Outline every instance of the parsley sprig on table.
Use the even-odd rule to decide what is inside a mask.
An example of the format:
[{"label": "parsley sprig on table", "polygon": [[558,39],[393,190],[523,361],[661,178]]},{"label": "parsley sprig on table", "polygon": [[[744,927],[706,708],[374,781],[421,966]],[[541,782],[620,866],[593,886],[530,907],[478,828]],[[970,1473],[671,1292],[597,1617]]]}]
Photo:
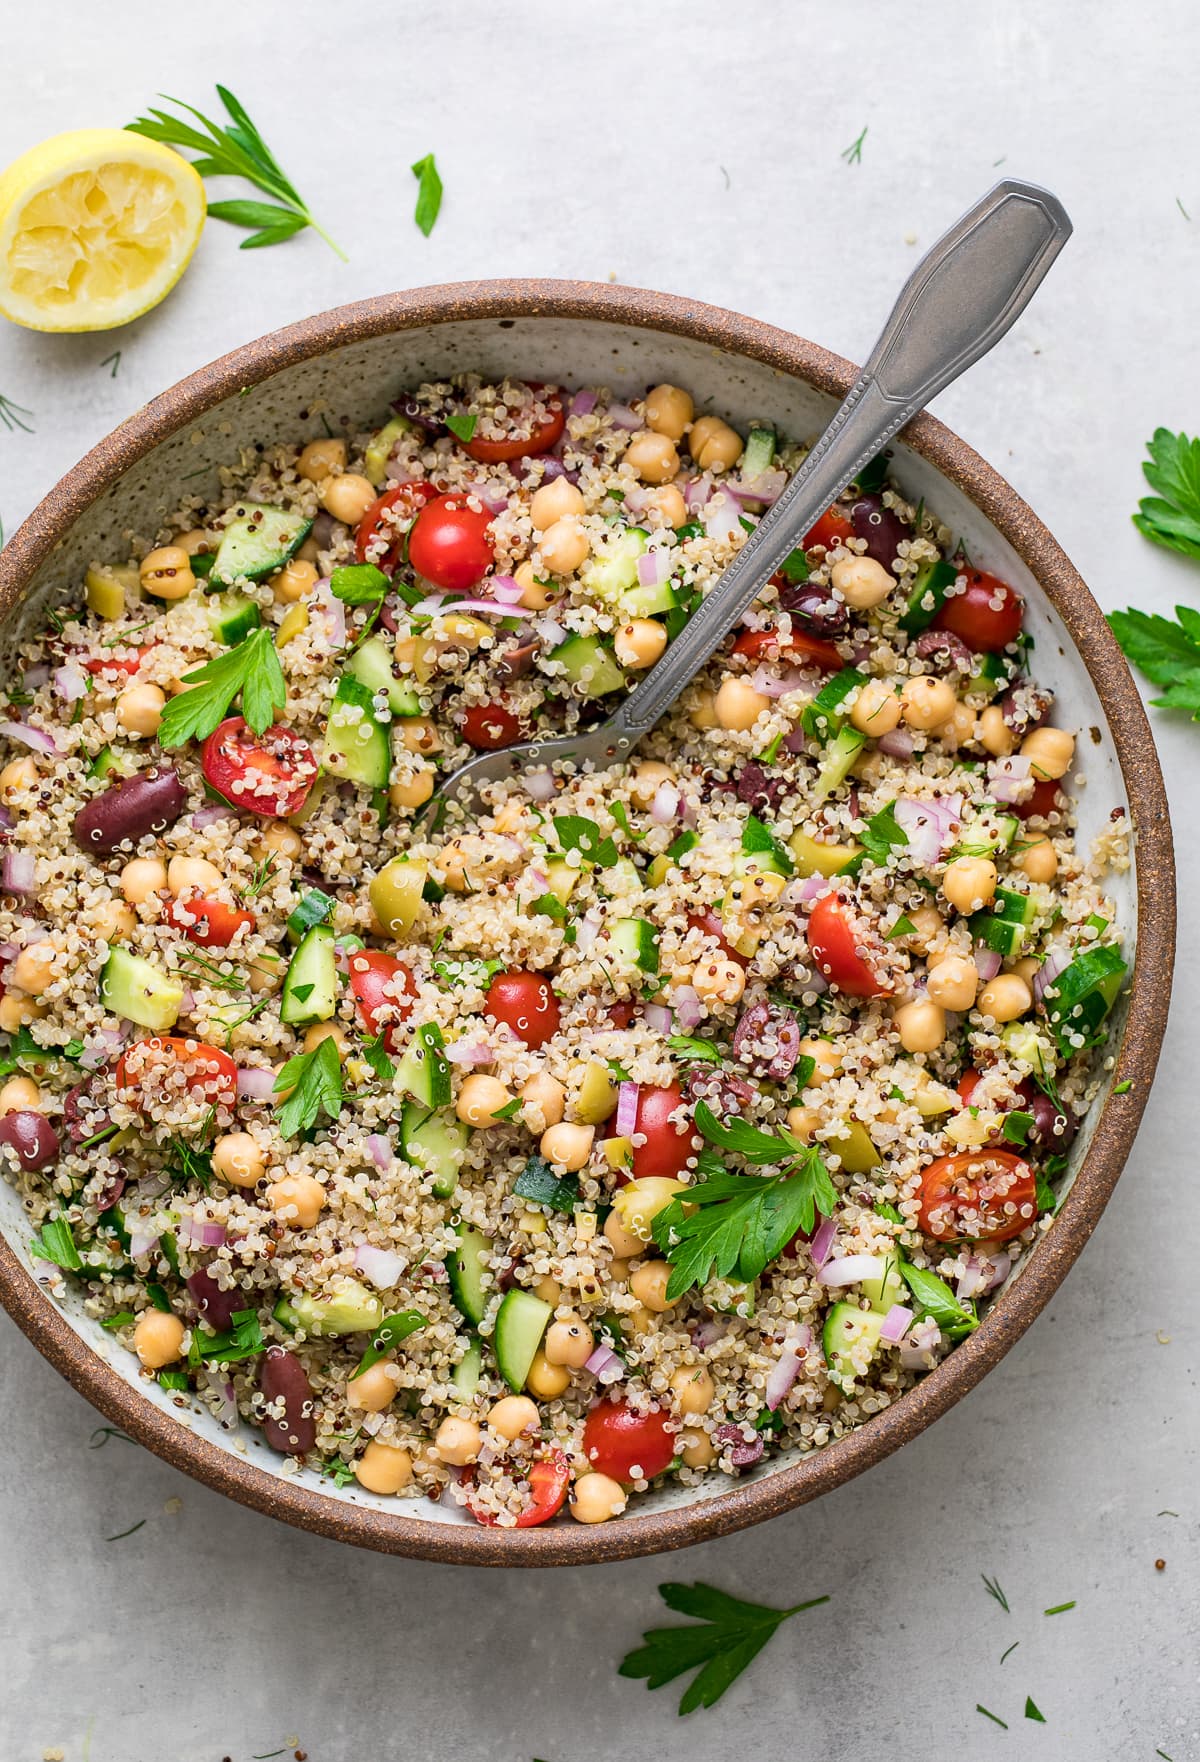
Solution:
[{"label": "parsley sprig on table", "polygon": [[319,224],[281,168],[242,104],[227,88],[219,84],[215,88],[229,119],[228,125],[212,121],[200,111],[178,99],[160,93],[165,102],[178,107],[202,126],[196,129],[187,119],[156,108],[127,126],[130,131],[177,148],[187,148],[201,155],[191,163],[202,177],[227,176],[241,177],[275,200],[269,203],[243,199],[209,203],[208,216],[252,231],[240,248],[245,249],[277,244],[310,226],[344,262],[347,256]]},{"label": "parsley sprig on table", "polygon": [[1186,709],[1194,720],[1200,720],[1200,611],[1179,604],[1176,608],[1177,623],[1157,614],[1149,614],[1133,608],[1109,615],[1108,622],[1128,659],[1153,683],[1164,688],[1162,696],[1151,700],[1153,706]]},{"label": "parsley sprig on table", "polygon": [[253,631],[244,641],[183,676],[183,682],[192,688],[171,699],[163,710],[158,735],[160,748],[174,748],[193,738],[203,740],[226,718],[240,693],[243,716],[255,733],[263,734],[286,704],[286,686],[271,630],[262,627]]},{"label": "parsley sprig on table", "polygon": [[1158,428],[1147,446],[1149,460],[1143,463],[1143,474],[1155,495],[1141,500],[1133,524],[1152,541],[1200,561],[1200,438],[1189,438],[1185,433],[1174,434],[1166,428]]},{"label": "parsley sprig on table", "polygon": [[643,1634],[644,1645],[628,1654],[618,1668],[622,1677],[647,1679],[647,1687],[655,1690],[690,1670],[698,1671],[681,1698],[678,1711],[682,1716],[700,1707],[711,1708],[769,1641],[783,1622],[801,1612],[828,1602],[829,1596],[821,1596],[781,1610],[740,1600],[707,1585],[671,1583],[658,1587],[665,1604],[674,1612],[693,1617],[699,1625],[675,1626],[649,1630]]},{"label": "parsley sprig on table", "polygon": [[331,1037],[320,1042],[312,1051],[300,1054],[288,1061],[279,1073],[274,1086],[275,1093],[286,1096],[279,1109],[277,1123],[283,1137],[293,1137],[315,1125],[319,1114],[323,1111],[332,1122],[340,1117],[344,1098],[341,1067],[336,1043]]}]

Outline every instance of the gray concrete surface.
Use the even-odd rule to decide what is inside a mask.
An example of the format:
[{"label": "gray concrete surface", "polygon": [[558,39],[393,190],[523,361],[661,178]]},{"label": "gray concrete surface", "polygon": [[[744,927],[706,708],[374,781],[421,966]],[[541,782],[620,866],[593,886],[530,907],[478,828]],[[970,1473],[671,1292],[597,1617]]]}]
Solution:
[{"label": "gray concrete surface", "polygon": [[[49,1748],[76,1762],[239,1762],[298,1743],[312,1761],[601,1762],[757,1753],[834,1762],[886,1757],[1131,1762],[1200,1757],[1195,1210],[1196,783],[1200,729],[1156,721],[1176,815],[1184,914],[1172,1030],[1141,1140],[1094,1242],[1047,1314],[983,1387],[924,1438],[866,1478],[772,1526],[667,1560],[574,1573],[484,1574],[360,1555],[240,1511],[122,1441],[88,1449],[96,1416],[4,1322],[0,1488],[0,1762],[34,1762]],[[939,0],[721,4],[611,0],[605,8],[513,0],[373,9],[212,1],[205,7],[61,3],[4,11],[0,163],[57,128],[124,121],[162,88],[206,105],[215,78],[233,85],[351,258],[343,267],[314,236],[250,255],[214,223],[186,280],[162,309],[120,335],[61,339],[0,333],[0,392],[35,411],[33,435],[0,433],[0,516],[10,530],[65,467],[139,402],[226,348],[309,311],[396,286],[512,272],[613,277],[727,303],[860,355],[917,249],[1003,169],[1047,182],[1067,201],[1078,233],[1025,323],[937,406],[1040,510],[1107,606],[1196,600],[1200,571],[1142,541],[1131,526],[1143,442],[1156,425],[1200,427],[1200,141],[1196,105],[1200,18],[1190,0],[1083,8],[1063,0],[1015,0],[986,10]],[[828,1592],[832,1603],[796,1620],[713,1712],[677,1721],[673,1696],[618,1679],[615,1662],[658,1615],[656,1584],[692,1576],[780,1604]],[[411,161],[433,149],[447,185],[442,219],[428,242],[413,227]],[[1011,1612],[985,1594],[982,1572],[998,1576]],[[839,157],[866,125],[861,164]],[[1047,1724],[1022,1718],[1030,1694]]]}]

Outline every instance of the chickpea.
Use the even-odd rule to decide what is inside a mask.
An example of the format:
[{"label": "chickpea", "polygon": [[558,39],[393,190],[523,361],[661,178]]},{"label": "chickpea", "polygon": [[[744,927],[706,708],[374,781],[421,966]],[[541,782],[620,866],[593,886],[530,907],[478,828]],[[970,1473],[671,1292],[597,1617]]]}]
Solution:
[{"label": "chickpea", "polygon": [[191,556],[213,552],[218,548],[218,538],[206,529],[191,529],[177,537],[176,544]]},{"label": "chickpea", "polygon": [[263,1150],[255,1138],[246,1131],[226,1133],[215,1142],[211,1157],[213,1168],[229,1184],[243,1188],[253,1188],[265,1172],[265,1158]]},{"label": "chickpea", "polygon": [[646,760],[638,763],[633,772],[630,787],[631,799],[637,807],[647,809],[651,806],[661,784],[674,781],[676,774],[672,766],[657,760]]},{"label": "chickpea", "polygon": [[808,1087],[821,1086],[840,1073],[842,1061],[841,1054],[833,1043],[822,1038],[810,1037],[801,1041],[798,1056],[811,1058],[814,1062],[814,1070],[808,1080]]},{"label": "chickpea", "polygon": [[561,1301],[562,1291],[558,1281],[548,1275],[539,1279],[533,1288],[535,1294],[540,1300],[549,1304],[552,1308],[556,1308]]},{"label": "chickpea", "polygon": [[136,683],[127,687],[118,695],[115,706],[118,723],[125,732],[135,735],[151,736],[157,733],[167,694],[159,687],[150,683]]},{"label": "chickpea", "polygon": [[608,1275],[611,1282],[618,1283],[624,1283],[628,1280],[630,1264],[627,1259],[615,1258],[610,1261],[608,1268]]},{"label": "chickpea", "polygon": [[529,511],[533,527],[539,532],[545,532],[554,526],[561,518],[582,515],[585,511],[585,499],[579,488],[564,477],[559,477],[541,485],[532,495]]},{"label": "chickpea", "polygon": [[688,719],[697,730],[708,730],[716,728],[719,724],[716,708],[716,695],[709,691],[694,689],[692,696]]},{"label": "chickpea", "polygon": [[859,691],[850,713],[850,722],[855,729],[872,737],[878,737],[893,730],[898,725],[901,715],[901,700],[888,683],[880,679],[870,679]]},{"label": "chickpea", "polygon": [[786,1121],[789,1132],[803,1143],[810,1143],[820,1124],[820,1114],[816,1109],[796,1104],[788,1110]]},{"label": "chickpea", "polygon": [[1032,1003],[1032,992],[1025,980],[1015,973],[1000,973],[980,990],[976,1004],[979,1013],[999,1023],[1006,1023],[1017,1019],[1028,1011]]},{"label": "chickpea", "polygon": [[667,643],[666,631],[661,623],[651,618],[638,618],[620,626],[615,636],[614,647],[617,660],[625,667],[636,670],[650,667],[662,656]]},{"label": "chickpea", "polygon": [[625,452],[624,459],[636,472],[643,482],[658,485],[665,484],[676,475],[680,467],[679,454],[673,442],[665,435],[649,430],[634,435]]},{"label": "chickpea", "polygon": [[856,555],[840,559],[831,567],[830,576],[832,585],[846,603],[855,610],[869,610],[883,603],[897,584],[897,577],[872,557]]},{"label": "chickpea", "polygon": [[746,980],[745,971],[741,964],[731,958],[718,955],[705,958],[698,962],[692,976],[692,986],[705,1004],[736,1003],[744,993]]},{"label": "chickpea", "polygon": [[294,861],[302,854],[303,842],[298,832],[294,828],[277,821],[268,825],[260,836],[260,842],[269,852],[283,856]]},{"label": "chickpea", "polygon": [[569,1505],[570,1513],[576,1520],[586,1524],[601,1523],[622,1515],[628,1501],[628,1494],[621,1484],[608,1476],[597,1472],[589,1472],[575,1482]]},{"label": "chickpea", "polygon": [[626,1259],[640,1255],[645,1251],[645,1242],[625,1226],[618,1211],[612,1210],[606,1219],[603,1228],[603,1234],[611,1246],[615,1257],[622,1259]]},{"label": "chickpea", "polygon": [[413,1476],[413,1465],[410,1453],[399,1447],[372,1440],[367,1445],[362,1455],[353,1465],[355,1477],[366,1490],[381,1495],[392,1495],[401,1492],[411,1483]]},{"label": "chickpea", "polygon": [[578,1171],[585,1166],[590,1155],[595,1135],[595,1126],[567,1123],[561,1123],[551,1127],[542,1134],[539,1146],[541,1153],[551,1162],[569,1171]]},{"label": "chickpea", "polygon": [[684,1430],[679,1436],[679,1452],[685,1465],[692,1468],[705,1468],[711,1466],[717,1456],[717,1451],[708,1433],[702,1430]]},{"label": "chickpea", "polygon": [[276,604],[289,605],[297,603],[311,593],[318,581],[318,573],[312,562],[293,557],[271,579],[270,584]]},{"label": "chickpea", "polygon": [[771,703],[770,697],[758,692],[745,678],[730,676],[725,679],[717,692],[714,708],[717,724],[727,731],[744,731],[752,728]]},{"label": "chickpea", "polygon": [[667,484],[648,491],[645,497],[645,507],[647,515],[657,515],[663,526],[677,529],[688,522],[688,512],[683,495],[674,484]]},{"label": "chickpea", "polygon": [[927,971],[927,989],[929,1000],[947,1010],[962,1011],[970,1009],[974,1004],[979,984],[979,974],[974,960],[968,956],[950,953],[945,955]]},{"label": "chickpea", "polygon": [[955,750],[960,747],[973,743],[977,737],[977,718],[975,713],[966,703],[958,702],[947,720],[933,731],[936,738]]},{"label": "chickpea", "polygon": [[582,1321],[574,1317],[567,1321],[555,1321],[547,1331],[543,1345],[545,1356],[550,1364],[578,1369],[583,1367],[592,1354],[595,1344],[592,1330]]},{"label": "chickpea", "polygon": [[365,477],[355,473],[346,473],[325,478],[318,488],[318,500],[334,519],[348,526],[356,526],[376,499],[376,489]]},{"label": "chickpea", "polygon": [[999,705],[989,705],[980,714],[978,726],[979,740],[987,752],[996,757],[1009,756],[1015,749],[1015,737],[1005,720]]},{"label": "chickpea", "polygon": [[688,439],[688,447],[692,457],[701,470],[732,468],[742,454],[743,444],[740,436],[728,424],[711,415],[702,417],[693,422]]},{"label": "chickpea", "polygon": [[980,910],[994,898],[998,875],[996,864],[987,858],[965,856],[956,859],[949,864],[943,874],[942,891],[948,902],[957,910],[964,913]]},{"label": "chickpea", "polygon": [[205,859],[176,855],[170,859],[167,871],[167,887],[176,898],[185,893],[205,893],[221,887],[225,878],[214,864]]},{"label": "chickpea", "polygon": [[1020,749],[1021,755],[1031,760],[1034,775],[1040,780],[1057,780],[1065,776],[1072,766],[1075,749],[1075,737],[1065,730],[1053,727],[1041,727],[1033,730],[1024,738]]},{"label": "chickpea", "polygon": [[326,1203],[325,1189],[315,1178],[306,1174],[300,1174],[284,1177],[268,1186],[266,1196],[269,1204],[281,1221],[290,1226],[307,1229],[313,1227]]},{"label": "chickpea", "polygon": [[671,1273],[671,1266],[662,1259],[646,1263],[633,1272],[630,1279],[631,1292],[642,1306],[653,1313],[661,1313],[672,1307],[678,1299],[668,1300],[666,1294],[667,1286]]},{"label": "chickpea", "polygon": [[395,809],[416,809],[428,801],[434,792],[435,774],[431,768],[424,767],[414,772],[407,781],[398,781],[389,788],[389,803]]},{"label": "chickpea", "polygon": [[179,1360],[186,1331],[183,1321],[173,1314],[150,1308],[140,1316],[134,1329],[133,1338],[134,1349],[143,1367],[154,1371]]},{"label": "chickpea", "polygon": [[6,1115],[14,1112],[40,1109],[41,1092],[37,1084],[31,1079],[25,1076],[14,1076],[4,1083],[0,1090],[0,1115]]},{"label": "chickpea", "polygon": [[945,1039],[945,1011],[940,1005],[928,1000],[916,1000],[898,1007],[893,1017],[902,1045],[906,1051],[913,1053],[935,1051]]},{"label": "chickpea", "polygon": [[945,938],[946,926],[941,914],[935,905],[927,904],[909,910],[907,914],[913,927],[910,937],[914,948],[921,953],[927,953]]},{"label": "chickpea", "polygon": [[509,1395],[495,1402],[488,1412],[487,1421],[489,1428],[508,1441],[513,1442],[524,1432],[538,1429],[540,1425],[540,1415],[536,1403],[525,1395]]},{"label": "chickpea", "polygon": [[340,1060],[344,1060],[349,1047],[349,1042],[344,1029],[335,1021],[323,1021],[312,1025],[306,1029],[303,1042],[304,1052],[311,1052],[325,1040],[331,1039],[335,1042]]},{"label": "chickpea", "polygon": [[482,1438],[479,1426],[473,1421],[456,1417],[448,1417],[440,1425],[434,1440],[434,1448],[440,1461],[451,1466],[463,1466],[475,1461],[482,1446]]},{"label": "chickpea", "polygon": [[534,1395],[543,1400],[553,1400],[561,1396],[570,1385],[571,1373],[566,1367],[550,1363],[541,1349],[536,1352],[524,1385]]},{"label": "chickpea", "polygon": [[59,952],[50,939],[44,939],[24,947],[11,964],[11,982],[17,989],[35,996],[43,993],[53,981],[55,964],[59,957]]},{"label": "chickpea", "polygon": [[903,719],[909,727],[921,731],[929,731],[946,721],[955,708],[955,694],[948,682],[925,675],[912,677],[905,684],[901,693],[901,704]]},{"label": "chickpea", "polygon": [[441,750],[442,742],[436,727],[430,718],[422,716],[398,718],[394,725],[399,730],[401,747],[406,751],[418,754],[430,754]]},{"label": "chickpea", "polygon": [[1038,958],[1030,956],[1022,959],[1013,964],[1011,971],[1021,978],[1030,986],[1032,996],[1032,985],[1033,979],[1043,963]]},{"label": "chickpea", "polygon": [[514,1099],[504,1084],[494,1077],[474,1072],[465,1079],[456,1104],[457,1117],[466,1124],[479,1129],[487,1128],[502,1123],[495,1116]]},{"label": "chickpea", "polygon": [[299,477],[314,483],[319,483],[333,473],[344,471],[347,458],[346,444],[342,439],[326,438],[313,441],[304,446],[299,455],[296,468]]},{"label": "chickpea", "polygon": [[350,1407],[369,1412],[382,1412],[392,1403],[399,1391],[398,1377],[392,1361],[384,1359],[377,1362],[350,1378],[346,1387],[346,1403]]},{"label": "chickpea", "polygon": [[286,972],[287,963],[278,955],[273,952],[265,951],[254,958],[248,966],[247,975],[251,991],[257,995],[274,992],[281,984]]},{"label": "chickpea", "polygon": [[27,791],[37,784],[36,764],[32,756],[26,755],[12,761],[0,770],[0,798],[5,803],[11,805],[18,803]]},{"label": "chickpea", "polygon": [[[524,1113],[538,1121],[542,1132],[561,1123],[565,1113],[566,1091],[563,1085],[545,1073],[535,1073],[523,1086],[520,1092]],[[539,1130],[535,1124],[532,1129]]]},{"label": "chickpea", "polygon": [[142,561],[139,568],[139,578],[142,589],[153,596],[167,600],[175,600],[185,598],[194,588],[196,579],[191,567],[188,552],[179,546],[166,546],[151,551]]},{"label": "chickpea", "polygon": [[644,403],[644,418],[648,428],[676,443],[680,441],[694,416],[694,401],[688,392],[670,383],[663,383],[649,392]]},{"label": "chickpea", "polygon": [[1046,883],[1054,879],[1058,871],[1058,857],[1054,846],[1049,839],[1040,839],[1029,843],[1026,847],[1018,851],[1013,857],[1014,865],[1035,882]]},{"label": "chickpea", "polygon": [[321,553],[321,548],[314,537],[310,534],[299,547],[294,554],[297,559],[318,564]]},{"label": "chickpea", "polygon": [[672,1375],[670,1384],[679,1412],[686,1416],[693,1416],[708,1412],[715,1395],[715,1385],[709,1371],[703,1366],[681,1368]]},{"label": "chickpea", "polygon": [[521,597],[518,603],[525,609],[534,610],[543,610],[552,605],[558,596],[558,591],[553,584],[539,579],[531,562],[526,561],[518,565],[514,572],[514,578],[522,590]]},{"label": "chickpea", "polygon": [[574,573],[586,559],[590,550],[590,542],[587,533],[577,519],[568,517],[558,521],[542,535],[539,548],[543,564],[552,574],[562,576]]},{"label": "chickpea", "polygon": [[19,1027],[44,1013],[45,1005],[12,986],[0,1000],[0,1029],[7,1033],[15,1033]]}]

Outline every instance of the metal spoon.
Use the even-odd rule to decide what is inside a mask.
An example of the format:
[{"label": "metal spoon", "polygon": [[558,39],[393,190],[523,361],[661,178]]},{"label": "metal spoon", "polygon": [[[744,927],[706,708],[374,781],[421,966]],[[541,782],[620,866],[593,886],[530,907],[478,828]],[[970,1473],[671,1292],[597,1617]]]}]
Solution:
[{"label": "metal spoon", "polygon": [[905,285],[860,376],[788,486],[660,660],[607,721],[592,730],[564,737],[531,740],[473,759],[451,776],[428,806],[432,809],[452,798],[469,811],[482,805],[481,790],[488,785],[568,758],[576,769],[604,768],[624,760],[659,721],[819,517],[898,430],[933,397],[991,349],[1022,313],[1073,229],[1061,202],[1037,186],[1005,179],[968,210],[919,263]]}]

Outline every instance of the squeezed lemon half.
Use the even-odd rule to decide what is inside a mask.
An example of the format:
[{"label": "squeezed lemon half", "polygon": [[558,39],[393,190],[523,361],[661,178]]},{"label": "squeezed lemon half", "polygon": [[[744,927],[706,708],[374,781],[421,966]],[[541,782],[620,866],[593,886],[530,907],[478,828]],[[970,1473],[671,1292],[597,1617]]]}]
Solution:
[{"label": "squeezed lemon half", "polygon": [[177,282],[196,248],[205,219],[206,201],[202,179],[187,161],[164,145],[119,129],[94,129],[60,134],[29,150],[0,174],[0,314],[28,328],[53,332],[104,330],[128,323],[160,302]]}]

